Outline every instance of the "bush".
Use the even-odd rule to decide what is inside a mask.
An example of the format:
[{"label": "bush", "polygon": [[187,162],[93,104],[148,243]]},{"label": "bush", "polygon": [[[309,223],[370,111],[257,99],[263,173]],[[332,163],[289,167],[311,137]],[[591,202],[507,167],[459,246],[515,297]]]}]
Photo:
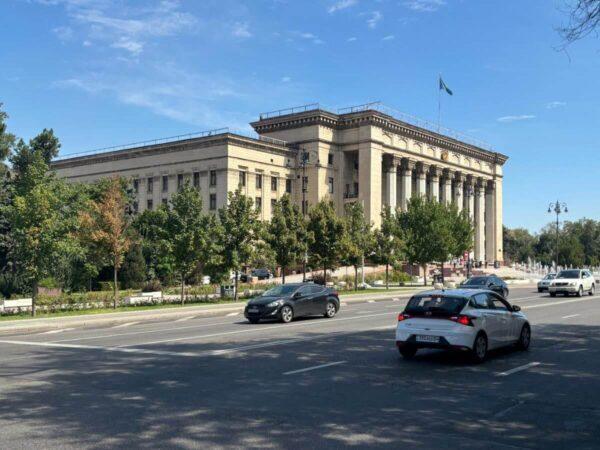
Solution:
[{"label": "bush", "polygon": [[144,284],[142,288],[142,292],[155,292],[160,291],[162,290],[162,286],[160,280],[157,279],[153,279],[148,281]]}]

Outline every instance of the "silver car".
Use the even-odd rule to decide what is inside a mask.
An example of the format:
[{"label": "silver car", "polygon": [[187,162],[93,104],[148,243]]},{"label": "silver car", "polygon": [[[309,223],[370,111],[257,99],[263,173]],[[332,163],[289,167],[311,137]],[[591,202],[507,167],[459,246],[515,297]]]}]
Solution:
[{"label": "silver car", "polygon": [[549,273],[541,280],[537,283],[537,288],[539,293],[540,292],[548,291],[549,286],[552,280],[556,279],[556,274],[554,273]]}]

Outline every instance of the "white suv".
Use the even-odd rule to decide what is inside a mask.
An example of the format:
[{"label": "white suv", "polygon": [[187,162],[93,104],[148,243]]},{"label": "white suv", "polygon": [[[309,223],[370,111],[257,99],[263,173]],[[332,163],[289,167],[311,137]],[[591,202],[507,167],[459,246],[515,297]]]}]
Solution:
[{"label": "white suv", "polygon": [[550,284],[548,288],[551,297],[555,297],[559,293],[566,295],[575,294],[580,297],[586,292],[593,296],[595,292],[595,280],[590,271],[579,269],[561,270],[554,280]]}]

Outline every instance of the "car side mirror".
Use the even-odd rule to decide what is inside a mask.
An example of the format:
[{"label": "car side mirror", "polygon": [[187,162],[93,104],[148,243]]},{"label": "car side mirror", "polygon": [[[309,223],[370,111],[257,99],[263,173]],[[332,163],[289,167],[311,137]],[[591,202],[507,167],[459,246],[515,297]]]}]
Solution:
[{"label": "car side mirror", "polygon": [[293,295],[293,299],[297,299],[301,297],[302,296],[301,292],[295,292]]},{"label": "car side mirror", "polygon": [[513,312],[517,312],[521,311],[521,310],[520,306],[516,305],[514,305],[512,306],[512,310]]}]

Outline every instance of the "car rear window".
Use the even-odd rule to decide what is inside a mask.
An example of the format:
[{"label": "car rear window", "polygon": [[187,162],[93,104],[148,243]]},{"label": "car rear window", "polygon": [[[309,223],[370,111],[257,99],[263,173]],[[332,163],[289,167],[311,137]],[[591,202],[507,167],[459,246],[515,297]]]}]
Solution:
[{"label": "car rear window", "polygon": [[421,296],[415,296],[411,298],[405,309],[406,314],[419,315],[446,316],[459,314],[468,300],[463,297],[459,297],[442,295],[425,295]]}]

